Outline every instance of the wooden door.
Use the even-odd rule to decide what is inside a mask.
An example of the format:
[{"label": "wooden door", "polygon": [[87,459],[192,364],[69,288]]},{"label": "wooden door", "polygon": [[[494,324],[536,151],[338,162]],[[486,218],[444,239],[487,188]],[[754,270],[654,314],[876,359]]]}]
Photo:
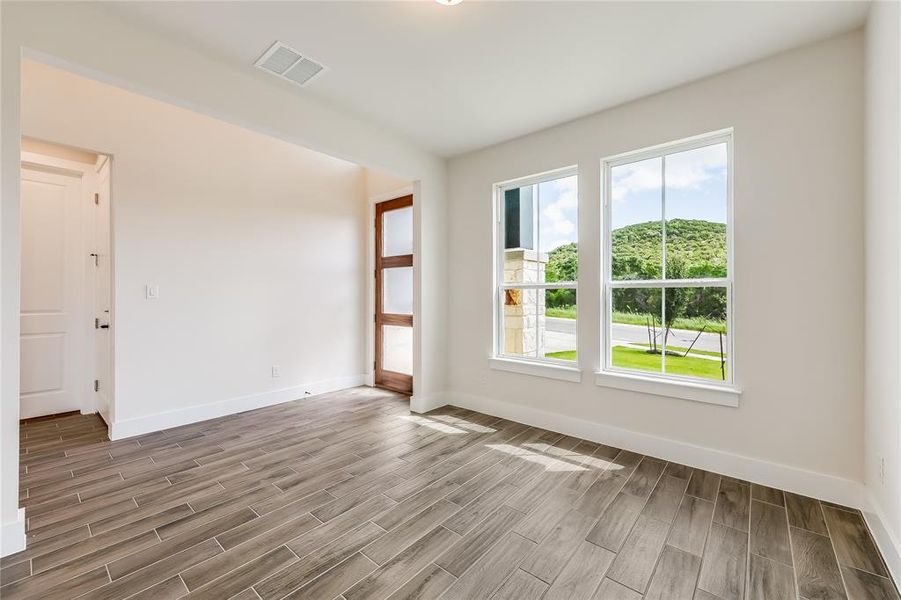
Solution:
[{"label": "wooden door", "polygon": [[375,332],[375,385],[403,393],[411,394],[413,390],[413,271],[414,267],[413,242],[413,199],[411,195],[377,204],[375,229],[376,246],[375,251],[376,259],[375,282],[376,297]]},{"label": "wooden door", "polygon": [[54,172],[48,172],[23,167],[21,186],[21,235],[20,374],[20,418],[27,418],[84,409],[90,386],[83,359],[85,322],[84,297],[85,268],[87,259],[83,244],[82,220],[84,196],[81,177]]}]

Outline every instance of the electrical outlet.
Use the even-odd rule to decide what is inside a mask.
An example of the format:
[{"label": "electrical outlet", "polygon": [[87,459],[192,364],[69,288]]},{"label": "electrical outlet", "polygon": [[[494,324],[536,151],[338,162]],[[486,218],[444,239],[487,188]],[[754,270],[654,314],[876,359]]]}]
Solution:
[{"label": "electrical outlet", "polygon": [[279,365],[273,365],[271,369],[271,376],[274,378],[279,378],[281,374]]}]

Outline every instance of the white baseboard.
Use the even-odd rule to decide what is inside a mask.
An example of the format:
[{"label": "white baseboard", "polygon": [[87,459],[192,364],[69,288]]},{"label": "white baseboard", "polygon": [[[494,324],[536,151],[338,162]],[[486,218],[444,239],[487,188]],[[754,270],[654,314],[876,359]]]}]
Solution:
[{"label": "white baseboard", "polygon": [[417,395],[411,396],[410,403],[410,409],[412,412],[420,414],[425,413],[448,404],[445,394],[434,394],[436,395],[427,396]]},{"label": "white baseboard", "polygon": [[25,508],[19,508],[17,514],[17,520],[8,523],[4,523],[0,529],[0,556],[6,556],[25,549],[26,543]]},{"label": "white baseboard", "polygon": [[109,430],[111,420],[109,416],[109,411],[106,409],[102,409],[98,411],[98,413],[103,420],[107,425],[107,426]]},{"label": "white baseboard", "polygon": [[870,495],[867,509],[862,510],[864,517],[880,551],[896,584],[901,583],[901,542],[886,525],[887,521],[879,504]]},{"label": "white baseboard", "polygon": [[867,507],[868,503],[862,483],[834,476],[670,439],[633,431],[486,397],[456,393],[441,395],[443,403],[464,408],[624,449],[774,487],[856,508]]},{"label": "white baseboard", "polygon": [[359,374],[254,394],[237,397],[211,403],[124,420],[115,420],[110,427],[110,440],[117,440],[189,424],[303,398],[364,385],[366,376]]}]

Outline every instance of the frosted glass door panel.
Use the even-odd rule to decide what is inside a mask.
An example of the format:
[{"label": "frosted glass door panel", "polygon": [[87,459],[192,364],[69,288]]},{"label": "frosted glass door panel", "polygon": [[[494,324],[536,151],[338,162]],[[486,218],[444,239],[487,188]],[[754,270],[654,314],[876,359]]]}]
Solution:
[{"label": "frosted glass door panel", "polygon": [[386,257],[413,254],[413,206],[385,212],[383,218],[383,251],[382,256]]},{"label": "frosted glass door panel", "polygon": [[389,314],[412,314],[413,310],[413,267],[401,267],[385,269],[383,273],[383,312]]},{"label": "frosted glass door panel", "polygon": [[413,329],[409,327],[383,326],[383,347],[382,358],[384,370],[408,375],[412,375],[413,349]]}]

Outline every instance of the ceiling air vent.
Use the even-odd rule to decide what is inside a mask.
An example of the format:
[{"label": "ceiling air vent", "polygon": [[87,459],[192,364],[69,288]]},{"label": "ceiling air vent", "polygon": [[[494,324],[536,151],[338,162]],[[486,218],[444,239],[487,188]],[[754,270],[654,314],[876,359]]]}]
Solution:
[{"label": "ceiling air vent", "polygon": [[323,65],[287,46],[281,42],[276,41],[254,64],[259,68],[298,85],[304,85],[326,69]]}]

